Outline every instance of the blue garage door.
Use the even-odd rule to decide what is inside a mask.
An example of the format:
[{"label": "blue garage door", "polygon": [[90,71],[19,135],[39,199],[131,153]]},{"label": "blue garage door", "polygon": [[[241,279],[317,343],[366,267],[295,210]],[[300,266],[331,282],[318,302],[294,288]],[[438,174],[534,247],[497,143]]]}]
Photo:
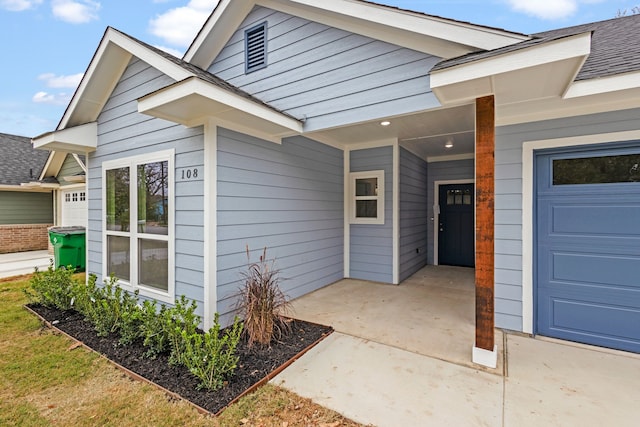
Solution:
[{"label": "blue garage door", "polygon": [[640,353],[640,141],[616,148],[592,147],[560,152],[544,152],[536,156],[536,305],[536,325],[538,334],[564,339]]}]

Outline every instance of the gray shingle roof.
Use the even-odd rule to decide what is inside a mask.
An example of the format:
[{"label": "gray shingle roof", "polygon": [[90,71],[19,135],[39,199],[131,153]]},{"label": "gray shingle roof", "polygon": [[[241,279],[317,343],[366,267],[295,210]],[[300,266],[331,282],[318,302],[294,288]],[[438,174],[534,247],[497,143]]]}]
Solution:
[{"label": "gray shingle roof", "polygon": [[27,137],[5,134],[0,132],[0,184],[5,185],[18,185],[33,181],[37,181],[42,170],[45,165],[50,152],[43,150],[37,150],[32,147],[31,139]]},{"label": "gray shingle roof", "polygon": [[433,69],[435,71],[485,59],[578,34],[593,32],[592,40],[591,53],[577,76],[576,81],[609,76],[640,70],[640,15],[631,15],[629,16],[538,33],[533,35],[533,39],[502,48],[474,53],[439,62]]}]

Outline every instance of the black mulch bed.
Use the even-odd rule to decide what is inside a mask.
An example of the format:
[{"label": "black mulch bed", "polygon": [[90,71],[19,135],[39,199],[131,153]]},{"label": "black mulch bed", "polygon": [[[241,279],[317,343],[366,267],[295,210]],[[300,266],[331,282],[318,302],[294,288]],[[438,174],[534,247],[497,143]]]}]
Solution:
[{"label": "black mulch bed", "polygon": [[290,333],[269,347],[255,345],[249,348],[243,339],[237,347],[239,358],[238,367],[223,388],[213,391],[196,389],[200,381],[183,366],[171,366],[168,362],[168,354],[160,354],[154,359],[144,357],[145,348],[140,341],[124,346],[118,344],[118,336],[114,334],[106,337],[98,337],[91,323],[84,319],[82,315],[74,311],[62,311],[38,305],[27,306],[58,328],[118,364],[180,396],[198,406],[214,414],[223,409],[238,396],[324,336],[330,333],[332,328],[293,319]]}]

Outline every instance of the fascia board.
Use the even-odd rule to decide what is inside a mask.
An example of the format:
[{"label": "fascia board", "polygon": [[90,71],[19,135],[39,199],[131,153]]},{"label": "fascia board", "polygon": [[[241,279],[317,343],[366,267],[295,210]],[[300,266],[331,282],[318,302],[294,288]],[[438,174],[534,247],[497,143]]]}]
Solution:
[{"label": "fascia board", "polygon": [[292,3],[310,7],[317,8],[353,19],[365,20],[374,23],[418,34],[445,39],[454,43],[470,46],[479,49],[489,50],[527,40],[528,36],[498,30],[424,15],[403,10],[398,10],[359,1],[345,0],[324,0],[320,3],[316,0],[256,0],[257,4],[266,4]]},{"label": "fascia board", "polygon": [[19,185],[12,185],[0,184],[0,191],[26,192],[51,192],[52,189],[55,189],[57,184],[51,184],[47,187],[43,187],[39,186],[38,187]]},{"label": "fascia board", "polygon": [[640,72],[635,72],[623,74],[575,82],[568,89],[564,97],[566,99],[575,98],[606,93],[610,92],[640,88]]},{"label": "fascia board", "polygon": [[255,1],[251,0],[244,1],[232,0],[220,0],[214,11],[207,20],[194,40],[183,56],[184,60],[205,69],[208,68],[212,61],[224,47],[230,37],[255,5]]},{"label": "fascia board", "polygon": [[489,50],[528,40],[528,36],[429,16],[384,7],[359,1],[341,0],[325,0],[321,2],[314,0],[255,0],[243,1],[221,0],[185,54],[183,59],[203,68],[207,68],[223,48],[230,37],[253,7],[258,5],[298,16],[348,31],[355,32],[402,46],[446,58],[457,56],[479,49]]},{"label": "fascia board", "polygon": [[86,124],[47,133],[32,139],[33,146],[37,149],[39,148],[48,149],[50,146],[52,150],[63,151],[75,152],[76,151],[83,152],[94,151],[97,147],[97,122],[92,122]]},{"label": "fascia board", "polygon": [[[95,112],[92,121],[96,119],[110,92],[119,79],[131,57],[134,56],[156,68],[175,80],[181,80],[191,75],[187,70],[138,43],[114,29],[108,28],[77,89],[57,129],[60,130],[66,128],[87,91],[90,85],[102,83],[106,92],[99,103],[95,105]],[[122,57],[119,64],[112,60],[102,61],[113,47],[116,46],[129,54]]]},{"label": "fascia board", "polygon": [[265,106],[260,105],[245,98],[214,85],[193,77],[180,82],[143,97],[138,100],[138,112],[145,113],[166,104],[194,94],[210,99],[223,104],[231,108],[236,109],[278,125],[295,132],[300,133],[304,132],[302,123],[294,119],[279,113]]},{"label": "fascia board", "polygon": [[478,79],[553,62],[589,55],[591,50],[591,33],[588,32],[539,45],[507,53],[490,58],[433,72],[430,80],[431,88],[435,89],[471,80]]},{"label": "fascia board", "polygon": [[52,176],[53,177],[57,176],[63,164],[66,157],[67,153],[60,152],[56,151],[50,151],[50,153],[46,163],[38,179],[41,180],[48,176]]}]

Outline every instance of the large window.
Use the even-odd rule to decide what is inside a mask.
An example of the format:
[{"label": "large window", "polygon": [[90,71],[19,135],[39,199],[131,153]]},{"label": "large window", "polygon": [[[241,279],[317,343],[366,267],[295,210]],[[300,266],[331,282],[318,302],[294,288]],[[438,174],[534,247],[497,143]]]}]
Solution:
[{"label": "large window", "polygon": [[357,172],[350,174],[351,188],[351,215],[350,222],[354,224],[384,224],[384,170],[377,171]]},{"label": "large window", "polygon": [[104,222],[104,275],[114,274],[123,286],[141,290],[141,294],[171,302],[173,298],[173,254],[173,151],[164,151],[159,153],[106,162],[103,164]]}]

